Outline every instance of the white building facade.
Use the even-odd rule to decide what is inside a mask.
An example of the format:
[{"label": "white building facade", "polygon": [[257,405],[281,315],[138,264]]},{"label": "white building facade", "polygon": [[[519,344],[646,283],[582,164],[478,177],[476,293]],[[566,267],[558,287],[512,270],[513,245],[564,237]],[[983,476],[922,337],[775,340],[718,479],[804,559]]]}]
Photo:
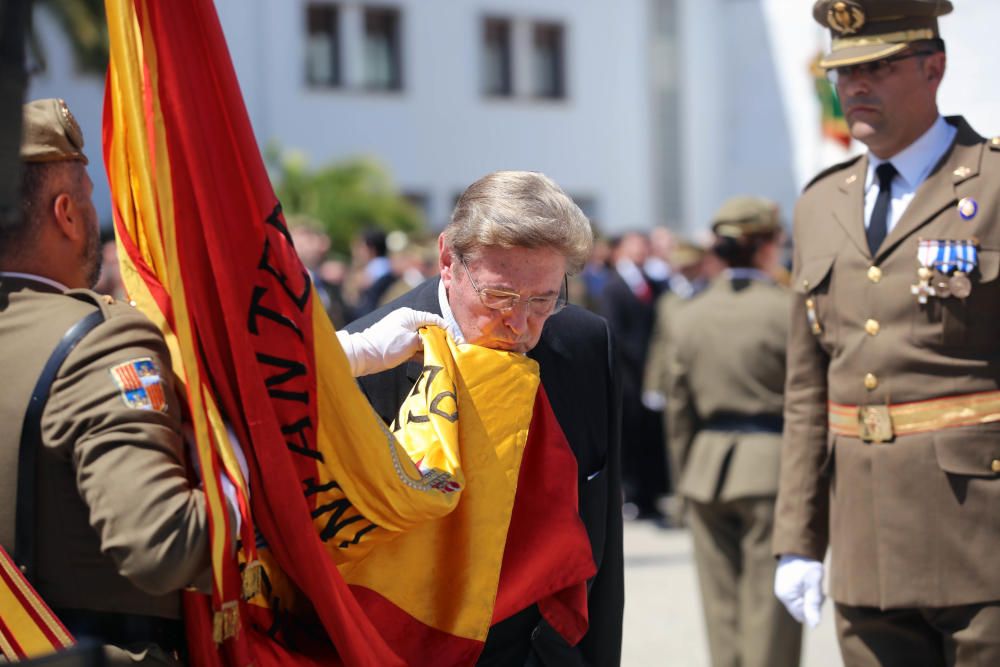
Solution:
[{"label": "white building facade", "polygon": [[312,166],[355,155],[373,155],[388,167],[402,192],[424,206],[433,228],[443,226],[459,193],[476,178],[498,169],[541,170],[552,177],[606,228],[645,228],[659,220],[654,207],[653,150],[649,140],[651,122],[649,5],[647,1],[545,0],[399,0],[372,2],[321,0],[219,0],[217,5],[259,143],[276,141],[284,148],[303,152]]},{"label": "white building facade", "polygon": [[[788,215],[801,188],[819,169],[850,154],[821,139],[818,105],[808,65],[828,39],[811,17],[812,0],[217,0],[216,4],[259,144],[299,152],[314,167],[356,156],[373,156],[387,167],[402,192],[423,207],[433,230],[444,225],[457,195],[476,178],[498,169],[534,169],[551,175],[608,234],[665,224],[687,235],[705,231],[718,204],[735,194],[759,194],[779,201]],[[992,65],[998,55],[989,31],[1000,16],[1000,5],[988,0],[959,0],[955,13],[940,20],[949,51],[949,69],[940,94],[942,113],[964,112],[976,128],[987,134],[1000,131],[1000,88],[991,85]],[[105,220],[111,216],[99,147],[103,81],[76,76],[61,32],[43,12],[35,12],[51,69],[33,79],[30,96],[64,96],[79,118],[87,138],[99,212]]]}]

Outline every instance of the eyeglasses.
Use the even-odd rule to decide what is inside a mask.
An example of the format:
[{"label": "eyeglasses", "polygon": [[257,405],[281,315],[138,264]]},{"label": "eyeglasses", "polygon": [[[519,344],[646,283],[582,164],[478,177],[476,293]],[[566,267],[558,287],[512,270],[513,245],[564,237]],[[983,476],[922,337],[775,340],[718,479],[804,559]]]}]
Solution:
[{"label": "eyeglasses", "polygon": [[932,55],[934,51],[919,51],[915,52],[909,52],[887,57],[876,61],[838,67],[827,70],[827,76],[834,85],[840,79],[845,79],[860,75],[864,76],[876,81],[881,81],[890,75],[893,71],[893,63],[911,58]]},{"label": "eyeglasses", "polygon": [[509,311],[513,309],[519,304],[526,304],[531,314],[537,316],[547,316],[557,313],[567,305],[568,281],[567,277],[564,273],[562,286],[558,295],[550,296],[537,296],[525,298],[517,293],[488,288],[480,288],[474,280],[464,257],[460,257],[460,261],[468,277],[482,304],[489,309],[503,311]]}]

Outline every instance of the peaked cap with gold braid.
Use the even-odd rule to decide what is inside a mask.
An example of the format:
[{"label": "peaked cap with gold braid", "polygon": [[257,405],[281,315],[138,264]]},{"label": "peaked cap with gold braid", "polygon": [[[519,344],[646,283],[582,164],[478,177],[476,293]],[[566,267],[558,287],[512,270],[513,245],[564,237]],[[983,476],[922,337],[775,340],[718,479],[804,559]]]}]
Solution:
[{"label": "peaked cap with gold braid", "polygon": [[950,13],[954,7],[949,0],[818,0],[813,6],[813,16],[821,25],[831,30],[832,38],[831,51],[822,58],[819,65],[827,69],[876,61],[903,51],[911,42],[939,38],[937,17]]}]

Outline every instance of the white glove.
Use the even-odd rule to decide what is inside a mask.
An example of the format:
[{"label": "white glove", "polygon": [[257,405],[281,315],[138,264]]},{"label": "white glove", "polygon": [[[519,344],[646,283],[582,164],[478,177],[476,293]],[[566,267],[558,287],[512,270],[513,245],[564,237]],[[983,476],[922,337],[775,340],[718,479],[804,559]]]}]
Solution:
[{"label": "white glove", "polygon": [[798,622],[807,624],[813,628],[819,624],[821,609],[824,598],[822,587],[824,567],[821,561],[794,555],[782,555],[775,573],[774,588],[775,595],[784,605],[788,611]]},{"label": "white glove", "polygon": [[433,325],[445,328],[446,324],[443,318],[434,314],[409,308],[401,308],[392,312],[371,326],[359,333],[336,332],[339,341],[348,359],[352,375],[356,377],[372,374],[393,368],[409,359],[421,349],[421,342],[416,330],[427,325]]},{"label": "white glove", "polygon": [[641,402],[647,410],[658,412],[663,411],[666,405],[666,400],[665,395],[657,391],[649,390],[641,392]]}]

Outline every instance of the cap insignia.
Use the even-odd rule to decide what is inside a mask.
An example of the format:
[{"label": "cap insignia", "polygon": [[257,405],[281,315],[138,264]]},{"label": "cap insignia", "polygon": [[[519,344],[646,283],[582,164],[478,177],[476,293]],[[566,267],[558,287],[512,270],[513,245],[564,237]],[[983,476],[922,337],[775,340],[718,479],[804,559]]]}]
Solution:
[{"label": "cap insignia", "polygon": [[835,31],[841,35],[849,35],[857,33],[865,23],[866,18],[863,7],[853,0],[839,0],[831,5],[827,13],[827,24]]}]

